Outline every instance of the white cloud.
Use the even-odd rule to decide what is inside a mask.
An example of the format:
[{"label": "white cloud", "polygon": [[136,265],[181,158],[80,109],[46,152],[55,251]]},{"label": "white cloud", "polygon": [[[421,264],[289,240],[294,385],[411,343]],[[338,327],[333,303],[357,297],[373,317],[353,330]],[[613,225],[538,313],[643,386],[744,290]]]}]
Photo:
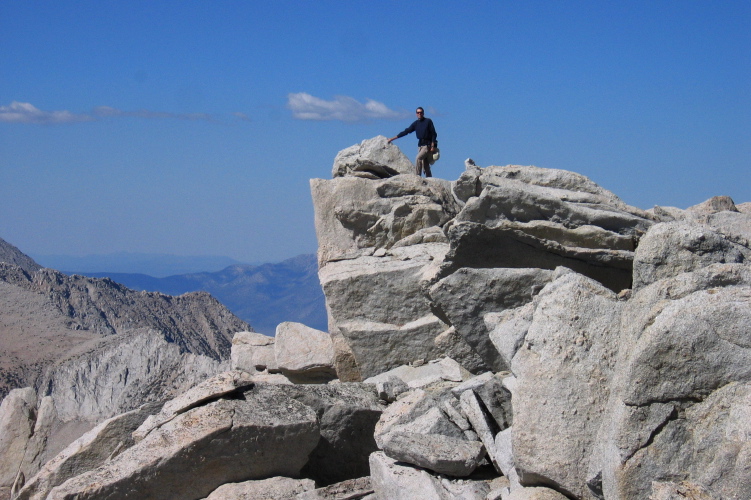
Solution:
[{"label": "white cloud", "polygon": [[[173,119],[191,121],[208,121],[213,122],[217,121],[213,115],[202,113],[172,113],[147,110],[125,111],[107,106],[97,106],[89,113],[78,114],[67,111],[43,111],[29,103],[13,101],[9,106],[0,106],[0,122],[13,123],[52,124],[60,124],[92,121],[111,118],[130,117],[146,119]],[[248,121],[249,117],[242,113],[234,113],[235,117]]]},{"label": "white cloud", "polygon": [[84,114],[77,114],[66,111],[43,111],[28,103],[14,101],[8,106],[0,106],[0,122],[16,123],[56,124],[90,121],[94,119],[92,116]]},{"label": "white cloud", "polygon": [[287,107],[292,111],[294,118],[302,120],[337,120],[349,122],[365,121],[379,119],[403,119],[407,113],[391,110],[383,103],[369,99],[363,104],[353,98],[345,96],[335,96],[333,100],[329,101],[315,97],[307,93],[302,92],[298,93],[289,93]]}]

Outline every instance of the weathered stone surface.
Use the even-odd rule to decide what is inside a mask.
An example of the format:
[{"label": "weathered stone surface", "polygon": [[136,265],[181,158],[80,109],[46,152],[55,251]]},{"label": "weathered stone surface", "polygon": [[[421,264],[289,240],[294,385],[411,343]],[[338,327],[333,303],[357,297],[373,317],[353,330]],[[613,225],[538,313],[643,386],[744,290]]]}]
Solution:
[{"label": "weathered stone surface", "polygon": [[76,440],[43,466],[35,476],[29,478],[25,485],[17,494],[14,500],[43,500],[52,488],[63,483],[68,479],[84,473],[99,466],[133,444],[132,432],[155,410],[154,405],[145,405],[144,408],[119,415],[106,420]]},{"label": "weathered stone surface", "polygon": [[481,500],[486,500],[487,496],[490,492],[492,487],[492,481],[485,479],[454,479],[450,480],[443,478],[440,483],[444,487],[448,494],[447,498],[452,499]]},{"label": "weathered stone surface", "polygon": [[722,234],[726,238],[736,244],[746,248],[751,248],[751,213],[744,213],[728,211],[723,211],[704,217],[703,221],[715,231]]},{"label": "weathered stone surface", "polygon": [[[602,460],[593,459],[590,479],[601,478],[593,483],[601,483],[610,496],[618,494],[619,477],[624,468],[637,468],[640,461],[633,462],[632,467],[627,463],[665,427],[693,401],[699,401],[718,387],[734,380],[744,380],[744,370],[734,375],[732,367],[726,367],[725,358],[732,360],[746,351],[733,339],[730,343],[717,339],[737,330],[739,316],[711,307],[711,301],[701,305],[702,297],[713,297],[719,293],[732,295],[751,288],[751,268],[741,264],[713,264],[662,280],[640,290],[626,303],[623,316],[621,340],[622,346],[610,401],[608,418],[601,429],[599,441],[603,443]],[[674,373],[672,368],[687,360],[690,365]],[[644,494],[652,477],[646,477],[647,486],[639,483],[640,494]],[[624,403],[627,393],[631,398],[643,392],[646,399],[631,399]],[[697,337],[714,348],[697,347]],[[746,306],[736,300],[731,308],[743,310]],[[685,446],[684,437],[676,436],[676,446]],[[654,467],[654,475],[665,465],[659,464]],[[656,395],[653,386],[662,387]],[[688,304],[697,304],[691,308],[684,309]],[[659,359],[658,365],[648,365]],[[698,310],[703,310],[702,315],[696,316]],[[630,387],[636,381],[638,387]]]},{"label": "weathered stone surface", "polygon": [[396,248],[421,244],[426,243],[448,243],[448,239],[440,227],[433,226],[418,230],[414,233],[395,242],[392,246],[392,248]]},{"label": "weathered stone surface", "polygon": [[[317,235],[319,246],[318,255],[320,267],[331,261],[370,255],[377,249],[390,249],[402,240],[432,228],[441,227],[455,215],[459,208],[451,192],[450,182],[444,180],[407,175],[378,181],[353,177],[336,178],[331,180],[311,179]],[[435,238],[423,233],[413,243],[424,242],[426,237],[431,241]]]},{"label": "weathered stone surface", "polygon": [[273,477],[266,479],[245,481],[240,483],[228,483],[221,486],[212,492],[205,500],[234,500],[267,499],[290,500],[295,498],[300,494],[315,489],[315,482],[309,479],[295,479],[284,477]]},{"label": "weathered stone surface", "polygon": [[288,378],[280,373],[257,372],[250,377],[253,382],[275,384],[290,385],[294,383]]},{"label": "weathered stone surface", "polygon": [[515,309],[512,309],[498,313],[489,313],[484,316],[484,320],[489,333],[489,338],[499,353],[505,364],[510,367],[514,356],[521,347],[531,325],[535,308],[535,303],[530,303]]},{"label": "weathered stone surface", "polygon": [[492,380],[495,376],[494,372],[488,371],[470,378],[462,383],[450,390],[458,399],[464,391],[477,389],[481,387],[485,384]]},{"label": "weathered stone surface", "polygon": [[[659,421],[646,422],[653,425],[657,424],[652,441],[643,441],[633,455],[617,469],[614,484],[609,476],[604,476],[604,490],[606,495],[614,493],[623,498],[649,491],[649,485],[657,481],[686,481],[707,492],[713,498],[744,498],[751,485],[751,471],[748,464],[751,457],[751,440],[748,435],[748,422],[751,415],[751,385],[732,383],[717,391],[705,400],[685,410],[685,418],[678,417],[676,404],[669,405],[671,411]],[[630,411],[629,420],[633,423],[648,420]],[[644,408],[641,413],[656,410]],[[647,484],[636,483],[646,479]],[[650,470],[637,470],[647,466]]]},{"label": "weathered stone surface", "polygon": [[346,339],[344,338],[339,330],[336,327],[331,334],[332,341],[334,348],[334,363],[337,375],[340,381],[345,382],[357,382],[362,380],[362,378],[353,352]]},{"label": "weathered stone surface", "polygon": [[184,412],[153,430],[140,442],[98,468],[70,479],[50,492],[48,500],[68,498],[89,499],[113,498],[164,499],[196,499],[205,497],[222,484],[278,476],[297,476],[320,438],[315,413],[310,408],[284,395],[279,386],[258,386],[243,392],[243,399],[220,399]]},{"label": "weathered stone surface", "polygon": [[411,389],[422,388],[440,381],[461,382],[470,378],[471,374],[455,361],[449,358],[444,358],[439,360],[433,360],[419,366],[412,366],[404,365],[367,379],[363,382],[378,384],[393,378],[397,378],[402,381]]},{"label": "weathered stone surface", "polygon": [[[530,187],[530,195],[521,198],[525,203],[519,210],[514,212],[519,217],[524,217],[531,220],[530,214],[539,213],[546,213],[556,210],[561,210],[561,214],[567,214],[571,223],[588,217],[573,217],[578,213],[587,213],[587,209],[595,211],[599,210],[615,212],[610,216],[604,213],[597,214],[595,221],[599,218],[612,223],[614,227],[621,228],[619,220],[627,221],[626,228],[643,227],[646,212],[637,208],[628,206],[613,193],[603,188],[585,176],[571,171],[530,166],[509,165],[507,166],[493,166],[481,169],[480,181],[483,188],[490,186],[511,186],[511,189],[522,189],[521,184]],[[536,207],[525,204],[534,200],[537,193],[541,193],[541,199],[550,199],[549,203]],[[542,220],[552,217],[534,217]],[[506,205],[513,205],[509,200]],[[570,227],[575,227],[580,224],[575,224]]]},{"label": "weathered stone surface", "polygon": [[447,500],[447,495],[438,478],[423,470],[398,464],[396,460],[391,459],[382,452],[375,452],[370,457],[371,482],[377,499],[404,500],[413,500],[418,498],[424,500]]},{"label": "weathered stone surface", "polygon": [[495,448],[495,436],[499,429],[495,425],[490,415],[486,414],[478,397],[472,390],[465,390],[460,397],[461,409],[484,446],[488,456],[495,469],[500,473],[502,470],[498,459],[498,455]]},{"label": "weathered stone surface", "polygon": [[[449,399],[442,400],[441,409],[457,427],[464,431],[466,437],[468,431],[471,431],[471,425],[464,415],[461,412],[459,400],[453,401]],[[470,440],[476,440],[480,439],[475,434]]]},{"label": "weathered stone surface", "polygon": [[509,427],[498,433],[495,438],[495,445],[496,459],[503,475],[509,479],[509,487],[512,491],[520,487],[519,477],[516,471],[513,450],[513,428]]},{"label": "weathered stone surface", "polygon": [[659,481],[652,481],[652,492],[649,498],[651,500],[714,500],[715,498],[702,486],[692,483],[684,481],[678,483],[670,481],[661,482]]},{"label": "weathered stone surface", "polygon": [[468,199],[448,231],[452,249],[447,258],[455,269],[463,267],[500,267],[553,269],[558,266],[565,266],[598,280],[613,290],[628,288],[632,253],[638,238],[652,223],[647,213],[626,205],[612,193],[600,187],[585,177],[571,172],[533,167],[506,166],[482,169],[477,181],[481,190],[479,195]]},{"label": "weathered stone surface", "polygon": [[382,413],[383,409],[372,386],[360,383],[340,383],[324,385],[294,385],[280,388],[281,392],[313,409],[317,415],[320,432],[320,439],[301,472],[304,476],[314,479],[318,485],[326,485],[368,475],[368,456],[377,449],[374,437],[374,429]]},{"label": "weathered stone surface", "polygon": [[702,215],[706,215],[724,211],[729,211],[736,212],[738,211],[732,199],[728,196],[715,196],[699,204],[689,207],[687,211]]},{"label": "weathered stone surface", "polygon": [[[384,378],[378,379],[375,382],[376,390],[380,399],[388,403],[394,402],[400,394],[404,393],[410,390],[409,386],[400,378],[394,375],[390,375]],[[365,383],[374,383],[369,378]]]},{"label": "weathered stone surface", "polygon": [[675,276],[680,273],[687,272],[716,263],[742,263],[751,258],[751,249],[734,243],[723,235],[714,231],[708,226],[690,222],[681,221],[658,224],[649,230],[641,241],[634,258],[634,291],[656,281]]},{"label": "weathered stone surface", "polygon": [[458,398],[466,390],[472,390],[480,399],[500,430],[510,427],[513,423],[513,412],[511,402],[511,392],[503,384],[502,378],[509,372],[500,373],[496,375],[491,372],[487,372],[477,376],[454,388],[452,391]]},{"label": "weathered stone surface", "polygon": [[527,231],[517,223],[502,220],[492,227],[474,222],[462,222],[451,225],[447,232],[451,247],[446,256],[445,273],[464,267],[523,268],[538,268],[552,270],[560,266],[569,268],[602,283],[614,291],[630,288],[633,252],[624,250],[601,248],[567,247],[555,241],[538,236]]},{"label": "weathered stone surface", "polygon": [[509,481],[504,475],[490,482],[491,491],[487,495],[484,500],[502,500],[510,494]]},{"label": "weathered stone surface", "polygon": [[241,371],[229,371],[217,375],[200,383],[179,396],[167,402],[158,414],[149,416],[146,421],[132,434],[136,442],[143,440],[150,432],[173,419],[179,415],[213,400],[241,391],[254,385],[253,379],[248,373]]},{"label": "weathered stone surface", "polygon": [[[210,328],[208,339],[169,332],[124,329],[123,319],[141,309],[128,307],[122,312],[99,307],[115,294],[134,301],[132,293],[101,283],[0,264],[0,309],[14,308],[16,319],[40,289],[60,316],[76,327],[77,352],[68,351],[40,382],[39,407],[31,406],[23,452],[12,480],[26,498],[198,498],[212,493],[229,497],[250,495],[219,485],[280,475],[311,478],[321,485],[373,474],[373,488],[341,493],[360,497],[504,500],[515,498],[742,498],[751,488],[751,454],[747,422],[751,421],[751,234],[751,209],[722,196],[690,208],[658,207],[646,212],[629,206],[585,177],[569,172],[518,166],[478,168],[472,161],[457,182],[393,174],[393,148],[377,137],[338,157],[332,181],[311,180],[319,242],[319,274],[326,294],[330,334],[327,355],[341,381],[370,378],[381,386],[342,383],[272,386],[257,382],[278,368],[270,339],[243,332],[233,342],[232,366],[245,370],[184,390],[227,367],[215,359],[210,363],[186,351],[225,357],[224,342],[199,304],[181,308],[187,318]],[[30,478],[57,446],[100,420],[144,402],[182,394],[135,431],[135,445],[114,419]],[[493,465],[506,475],[491,484],[488,464],[460,481],[449,480],[444,474],[469,474],[481,459],[483,447]],[[148,296],[156,324],[168,325],[170,298]],[[320,489],[297,494],[299,498],[338,498]],[[296,338],[291,355],[312,353]],[[510,369],[514,374],[488,372],[465,384],[468,374]],[[0,333],[19,323],[0,323]],[[37,298],[33,310],[48,312]],[[379,444],[391,457],[375,451]]]},{"label": "weathered stone surface", "polygon": [[751,383],[740,384],[734,382],[716,391],[704,401],[686,410],[686,422],[692,424],[692,445],[694,462],[691,466],[691,477],[698,483],[706,485],[708,489],[716,495],[731,498],[742,492],[751,492],[751,436],[749,432],[749,422],[751,422]]},{"label": "weathered stone surface", "polygon": [[455,360],[462,366],[472,373],[481,373],[487,369],[487,365],[480,355],[472,348],[462,336],[457,333],[454,327],[450,327],[434,339],[434,343],[436,347],[440,352],[440,356],[450,358]]},{"label": "weathered stone surface", "polygon": [[456,477],[464,477],[470,475],[479,465],[485,454],[484,446],[478,441],[469,441],[436,434],[421,434],[402,432],[395,432],[387,435],[383,443],[383,450],[390,458],[418,466],[438,473]]},{"label": "weathered stone surface", "polygon": [[646,211],[656,222],[670,222],[678,220],[688,220],[695,221],[698,217],[697,215],[680,208],[665,206],[654,206],[654,207]]},{"label": "weathered stone surface", "polygon": [[509,368],[491,341],[483,318],[485,314],[496,313],[519,307],[530,301],[553,277],[553,271],[538,269],[507,269],[503,268],[485,269],[462,268],[432,286],[429,293],[431,297],[441,309],[455,329],[482,358],[487,367],[495,371],[505,370]]},{"label": "weathered stone surface", "polygon": [[37,394],[32,388],[13,389],[2,401],[0,405],[0,498],[6,499],[10,497],[10,493],[17,479],[20,468],[23,462],[27,446],[33,434],[36,416]]},{"label": "weathered stone surface", "polygon": [[741,287],[699,291],[666,305],[643,333],[634,349],[626,374],[633,385],[627,388],[623,399],[629,404],[639,405],[654,401],[667,401],[681,399],[700,400],[717,388],[729,382],[751,380],[751,288]]},{"label": "weathered stone surface", "polygon": [[417,360],[436,359],[442,354],[432,341],[447,326],[440,319],[430,314],[408,323],[401,325],[358,320],[338,324],[340,330],[349,343],[356,357],[359,370],[362,377],[367,378],[401,365],[407,365]]},{"label": "weathered stone surface", "polygon": [[[467,159],[465,162],[465,171],[461,173],[460,177],[453,184],[453,191],[455,195],[463,204],[473,197],[479,196],[483,187],[479,180],[479,179],[482,174],[482,168],[476,166],[471,159]],[[467,162],[472,162],[471,165]]]},{"label": "weathered stone surface", "polygon": [[625,204],[615,194],[602,188],[584,176],[573,172],[529,166],[508,166],[482,168],[479,173],[480,191],[476,198],[467,204],[459,218],[460,220],[478,222],[491,226],[501,219],[523,223],[535,221],[555,221],[553,225],[545,224],[537,229],[548,233],[546,237],[566,245],[576,247],[633,249],[634,242],[628,240],[628,236],[635,236],[650,225],[649,216],[643,211]]},{"label": "weathered stone surface", "polygon": [[425,296],[422,287],[424,273],[429,272],[434,259],[440,259],[447,246],[440,244],[425,244],[406,248],[394,249],[391,254],[383,257],[362,257],[347,261],[331,262],[321,269],[319,274],[332,320],[331,328],[336,330],[347,342],[357,363],[361,377],[367,378],[401,365],[406,365],[418,359],[429,360],[438,358],[442,353],[433,340],[449,327],[433,314],[430,301]]},{"label": "weathered stone surface", "polygon": [[439,478],[430,474],[426,471],[398,463],[381,452],[376,452],[370,456],[371,478],[376,498],[394,500],[449,500],[453,499],[476,500],[484,500],[491,490],[490,481],[480,479],[474,480],[470,479],[448,480]]},{"label": "weathered stone surface", "polygon": [[569,500],[566,496],[554,490],[543,487],[524,487],[513,490],[508,496],[503,498],[503,500]]},{"label": "weathered stone surface", "polygon": [[[481,358],[484,366],[477,365],[472,352],[460,353],[465,366],[474,371],[508,369],[508,365],[489,339],[485,316],[520,307],[530,300],[553,276],[553,270],[562,265],[589,276],[616,291],[630,287],[633,251],[639,238],[653,224],[655,217],[628,205],[587,178],[571,172],[517,166],[478,168],[472,164],[451,192],[448,185],[407,175],[378,181],[348,178],[312,182],[319,247],[320,276],[329,305],[331,334],[346,340],[363,379],[418,359],[431,360],[448,353],[449,326],[465,339],[471,350]],[[427,246],[426,241],[443,241],[447,234],[450,248],[430,253],[433,264],[425,261],[426,252],[397,255],[394,250]],[[373,360],[383,360],[386,349],[399,361],[386,366],[376,366]],[[425,236],[442,234],[438,240],[427,240]],[[433,346],[427,342],[428,336],[436,340]]]},{"label": "weathered stone surface", "polygon": [[406,432],[428,434],[439,434],[460,439],[464,438],[464,432],[441,409],[441,399],[419,389],[416,389],[408,393],[386,408],[375,427],[375,439],[379,448],[383,449],[383,444],[388,434],[395,432]]},{"label": "weathered stone surface", "polygon": [[31,436],[26,444],[23,459],[18,466],[18,472],[12,490],[13,494],[23,487],[26,481],[37,473],[44,463],[53,455],[51,450],[55,446],[48,446],[48,441],[53,432],[53,428],[57,423],[57,414],[51,397],[46,396],[41,399],[35,412],[35,421]]},{"label": "weathered stone surface", "polygon": [[378,136],[365,140],[360,144],[351,146],[339,152],[335,158],[332,170],[332,177],[336,178],[361,172],[371,172],[375,178],[385,178],[400,174],[415,174],[415,168],[411,161],[401,151],[395,144],[390,144],[385,136]]},{"label": "weathered stone surface", "polygon": [[360,499],[364,500],[369,499],[374,500],[373,489],[371,481],[369,476],[344,481],[325,487],[305,492],[297,495],[295,500],[356,500]]},{"label": "weathered stone surface", "polygon": [[579,498],[588,498],[589,492],[585,485],[588,472],[588,465],[608,398],[617,352],[621,305],[614,293],[596,282],[579,274],[569,273],[561,276],[540,292],[533,320],[522,347],[513,359],[512,369],[517,378],[512,400],[514,424],[513,441],[514,459],[521,483],[526,486],[550,486]]},{"label": "weathered stone surface", "polygon": [[336,378],[336,371],[334,366],[335,356],[333,343],[331,337],[328,333],[311,328],[299,323],[289,322],[284,322],[277,326],[274,350],[279,369],[285,376],[298,383],[308,383],[325,382]]},{"label": "weathered stone surface", "polygon": [[[606,498],[628,498],[648,495],[650,482],[680,479],[700,484],[719,496],[733,498],[732,484],[741,485],[748,481],[748,471],[733,465],[738,449],[735,445],[723,448],[730,453],[718,453],[726,461],[721,468],[705,453],[689,451],[695,449],[714,450],[717,445],[710,440],[698,445],[693,442],[705,425],[711,425],[721,432],[724,420],[721,415],[692,419],[706,405],[712,407],[728,385],[734,382],[747,384],[751,379],[751,340],[751,291],[748,265],[715,264],[659,281],[639,291],[630,302],[624,339],[626,348],[618,365],[615,386],[617,390],[609,404],[609,426],[603,430],[605,448],[602,453],[602,488]],[[741,408],[748,403],[718,403],[724,409],[740,404]]]},{"label": "weathered stone surface", "polygon": [[[316,233],[318,241],[318,257],[319,269],[331,261],[354,258],[366,253],[361,249],[369,246],[361,243],[356,237],[366,231],[374,224],[378,216],[362,213],[361,206],[368,200],[378,198],[375,182],[353,177],[345,177],[333,180],[311,179],[310,183],[314,207]],[[340,221],[339,217],[346,217],[346,226]],[[354,214],[361,214],[359,220]]]},{"label": "weathered stone surface", "polygon": [[232,340],[231,355],[231,368],[251,372],[267,370],[270,374],[278,371],[278,364],[274,352],[274,347],[275,339],[259,333],[244,331],[235,334]]}]

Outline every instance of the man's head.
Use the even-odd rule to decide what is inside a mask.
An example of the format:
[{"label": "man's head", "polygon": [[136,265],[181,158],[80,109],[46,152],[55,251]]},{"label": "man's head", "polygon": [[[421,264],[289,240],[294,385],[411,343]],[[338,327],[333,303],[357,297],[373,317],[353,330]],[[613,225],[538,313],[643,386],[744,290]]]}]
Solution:
[{"label": "man's head", "polygon": [[419,118],[423,118],[424,116],[424,110],[422,107],[418,107],[416,110],[417,117]]}]

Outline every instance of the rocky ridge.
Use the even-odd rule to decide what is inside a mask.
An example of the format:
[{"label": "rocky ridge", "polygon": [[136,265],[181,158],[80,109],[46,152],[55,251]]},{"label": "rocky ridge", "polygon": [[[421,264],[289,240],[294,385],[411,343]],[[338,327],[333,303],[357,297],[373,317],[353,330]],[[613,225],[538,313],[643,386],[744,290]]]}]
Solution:
[{"label": "rocky ridge", "polygon": [[45,448],[35,436],[44,434],[48,402],[29,388],[13,390],[0,406],[0,447],[11,460],[13,498],[254,498],[503,499],[743,499],[751,489],[751,436],[751,272],[747,259],[751,246],[751,207],[720,196],[686,210],[662,206],[643,212],[577,173],[523,166],[477,167],[470,159],[457,182],[400,174],[399,150],[378,136],[337,155],[331,180],[311,180],[319,245],[319,274],[327,300],[329,335],[294,324],[281,324],[275,340],[243,330],[232,341],[232,370],[214,376],[156,407],[147,407],[108,418],[45,464],[35,476],[20,474],[27,456]]},{"label": "rocky ridge", "polygon": [[[103,420],[150,403],[157,404],[228,368],[232,334],[250,328],[205,292],[173,297],[157,293],[136,292],[107,279],[93,279],[80,276],[67,276],[54,270],[42,268],[10,244],[0,241],[3,250],[0,265],[0,392],[4,396],[25,385],[33,387],[34,397],[24,396],[26,410],[21,411],[31,419],[35,445],[23,452],[23,459],[9,455],[0,459],[0,492],[22,477],[30,477],[45,463],[74,440]],[[17,461],[12,468],[6,460]],[[4,401],[16,401],[8,396]]]}]

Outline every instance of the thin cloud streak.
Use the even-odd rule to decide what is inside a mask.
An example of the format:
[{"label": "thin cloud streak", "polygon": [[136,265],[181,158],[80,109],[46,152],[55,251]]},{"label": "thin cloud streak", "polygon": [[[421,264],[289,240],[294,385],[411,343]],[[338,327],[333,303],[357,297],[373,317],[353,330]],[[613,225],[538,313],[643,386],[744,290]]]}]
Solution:
[{"label": "thin cloud streak", "polygon": [[246,114],[241,112],[234,112],[232,115],[237,119],[243,121],[252,121],[250,117]]},{"label": "thin cloud streak", "polygon": [[301,120],[327,121],[336,120],[347,122],[356,122],[385,119],[391,120],[402,119],[407,116],[405,112],[391,110],[385,104],[368,98],[364,104],[359,102],[355,99],[347,96],[335,96],[333,100],[327,101],[304,92],[288,94],[288,101],[287,106],[292,112],[294,118]]},{"label": "thin cloud streak", "polygon": [[68,111],[43,111],[28,103],[14,101],[8,106],[0,106],[0,122],[13,123],[52,124],[74,123],[90,121],[96,119],[89,115],[72,113]]},{"label": "thin cloud streak", "polygon": [[176,113],[160,112],[147,110],[129,111],[125,111],[106,106],[100,106],[93,109],[93,115],[99,118],[124,117],[131,117],[149,119],[172,119],[192,121],[200,120],[209,121],[215,121],[212,115],[201,113]]},{"label": "thin cloud streak", "polygon": [[[202,113],[172,113],[147,110],[125,111],[107,106],[97,106],[89,113],[73,113],[66,110],[62,111],[43,111],[29,103],[14,101],[8,106],[0,106],[0,122],[9,123],[38,124],[48,125],[87,122],[113,118],[119,118],[126,117],[146,119],[173,119],[185,121],[198,121],[219,122],[213,115]],[[249,117],[243,113],[233,113],[234,118],[249,122]]]}]

